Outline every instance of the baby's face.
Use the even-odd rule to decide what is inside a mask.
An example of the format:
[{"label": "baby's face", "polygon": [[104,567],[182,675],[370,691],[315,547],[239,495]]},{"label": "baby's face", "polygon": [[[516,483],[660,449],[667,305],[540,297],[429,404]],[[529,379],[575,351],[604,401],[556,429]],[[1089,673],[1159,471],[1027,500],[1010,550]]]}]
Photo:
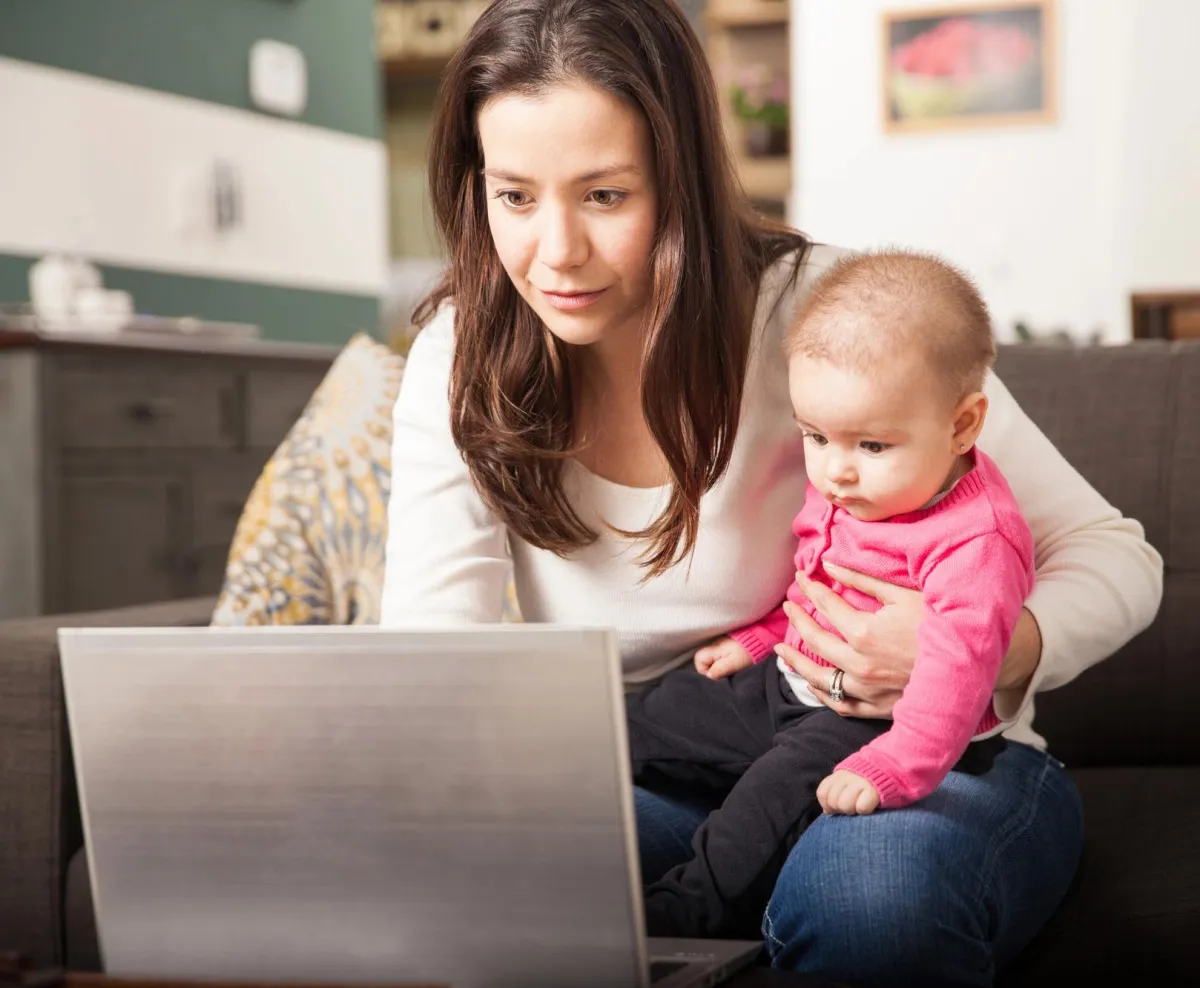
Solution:
[{"label": "baby's face", "polygon": [[824,360],[798,355],[789,364],[789,389],[796,420],[804,435],[806,469],[810,480],[822,495],[860,520],[877,521],[920,508],[940,492],[954,468],[958,453],[955,443],[955,411],[920,358],[900,358],[874,375],[847,370]]}]

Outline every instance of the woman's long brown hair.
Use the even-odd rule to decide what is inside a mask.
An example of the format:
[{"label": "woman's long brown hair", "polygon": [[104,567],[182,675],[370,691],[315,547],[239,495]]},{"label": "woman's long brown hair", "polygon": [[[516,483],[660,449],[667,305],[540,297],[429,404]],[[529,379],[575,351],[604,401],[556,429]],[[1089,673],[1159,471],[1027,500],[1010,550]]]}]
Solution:
[{"label": "woman's long brown hair", "polygon": [[423,326],[446,299],[455,306],[455,342],[450,391],[453,436],[482,498],[517,537],[563,556],[597,538],[569,503],[561,479],[562,465],[576,450],[570,348],[551,335],[512,285],[494,249],[488,224],[477,115],[486,102],[505,94],[535,95],[580,80],[613,94],[645,116],[655,155],[658,226],[652,257],[652,299],[647,313],[641,390],[643,415],[672,473],[672,492],[663,513],[643,531],[628,534],[648,542],[642,560],[648,580],[690,554],[696,542],[701,496],[719,480],[728,465],[737,431],[759,282],[768,265],[794,251],[798,266],[809,244],[802,234],[755,215],[736,181],[721,126],[713,78],[698,39],[674,0],[498,0],[482,14],[445,73],[435,113],[429,167],[433,209],[451,258],[446,277],[418,308],[414,319]]}]

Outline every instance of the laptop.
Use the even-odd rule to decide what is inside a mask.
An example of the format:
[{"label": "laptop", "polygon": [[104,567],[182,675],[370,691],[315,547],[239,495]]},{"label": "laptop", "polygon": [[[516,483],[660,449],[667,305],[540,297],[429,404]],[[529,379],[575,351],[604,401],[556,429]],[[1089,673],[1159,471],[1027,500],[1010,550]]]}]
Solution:
[{"label": "laptop", "polygon": [[515,624],[466,630],[397,631],[372,628],[185,629],[63,629],[59,633],[63,678],[101,950],[108,975],[190,979],[443,983],[462,988],[565,986],[695,988],[719,983],[753,961],[761,944],[729,941],[646,941],[618,653],[612,631]]}]

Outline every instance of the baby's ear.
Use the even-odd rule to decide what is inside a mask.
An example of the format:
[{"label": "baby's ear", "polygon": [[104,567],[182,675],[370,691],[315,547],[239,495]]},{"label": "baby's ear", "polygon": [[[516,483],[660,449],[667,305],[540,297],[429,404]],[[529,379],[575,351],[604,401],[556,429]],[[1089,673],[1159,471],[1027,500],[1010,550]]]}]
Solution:
[{"label": "baby's ear", "polygon": [[965,453],[973,447],[981,432],[986,418],[988,403],[986,395],[981,392],[974,392],[963,398],[956,407],[954,415],[954,428],[953,445],[955,453]]}]

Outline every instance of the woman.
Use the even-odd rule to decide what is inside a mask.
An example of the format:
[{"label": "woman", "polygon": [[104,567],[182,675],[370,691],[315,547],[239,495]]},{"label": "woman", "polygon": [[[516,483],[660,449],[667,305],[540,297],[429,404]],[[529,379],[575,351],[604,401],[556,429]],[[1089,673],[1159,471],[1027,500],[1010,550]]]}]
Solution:
[{"label": "woman", "polygon": [[[425,326],[414,346],[396,409],[384,625],[497,621],[510,568],[526,620],[607,624],[618,628],[627,683],[645,684],[688,659],[698,646],[771,610],[793,579],[790,521],[804,490],[803,448],[791,419],[780,342],[796,303],[837,252],[754,217],[736,185],[718,122],[716,94],[702,51],[674,0],[499,0],[483,14],[444,76],[429,162],[434,208],[452,258],[448,275],[417,315]],[[795,846],[763,919],[764,936],[775,965],[867,982],[984,984],[1029,941],[1063,896],[1081,849],[1079,795],[1031,727],[1033,694],[1064,684],[1150,623],[1161,595],[1161,562],[1135,522],[1121,518],[1068,464],[992,378],[989,420],[979,444],[1004,470],[1035,536],[1039,574],[1004,666],[996,699],[1006,716],[1021,714],[1006,751],[982,777],[952,773],[932,797],[907,811],[818,820]],[[884,601],[876,614],[860,614],[817,587],[801,587],[846,639],[826,634],[798,608],[791,618],[810,647],[844,671],[838,713],[885,718],[908,680],[922,609],[920,596],[849,573],[832,574]],[[637,791],[643,880],[651,881],[690,854],[690,837],[710,808],[690,793]],[[828,690],[829,673],[794,652],[788,659],[816,690]]]}]

